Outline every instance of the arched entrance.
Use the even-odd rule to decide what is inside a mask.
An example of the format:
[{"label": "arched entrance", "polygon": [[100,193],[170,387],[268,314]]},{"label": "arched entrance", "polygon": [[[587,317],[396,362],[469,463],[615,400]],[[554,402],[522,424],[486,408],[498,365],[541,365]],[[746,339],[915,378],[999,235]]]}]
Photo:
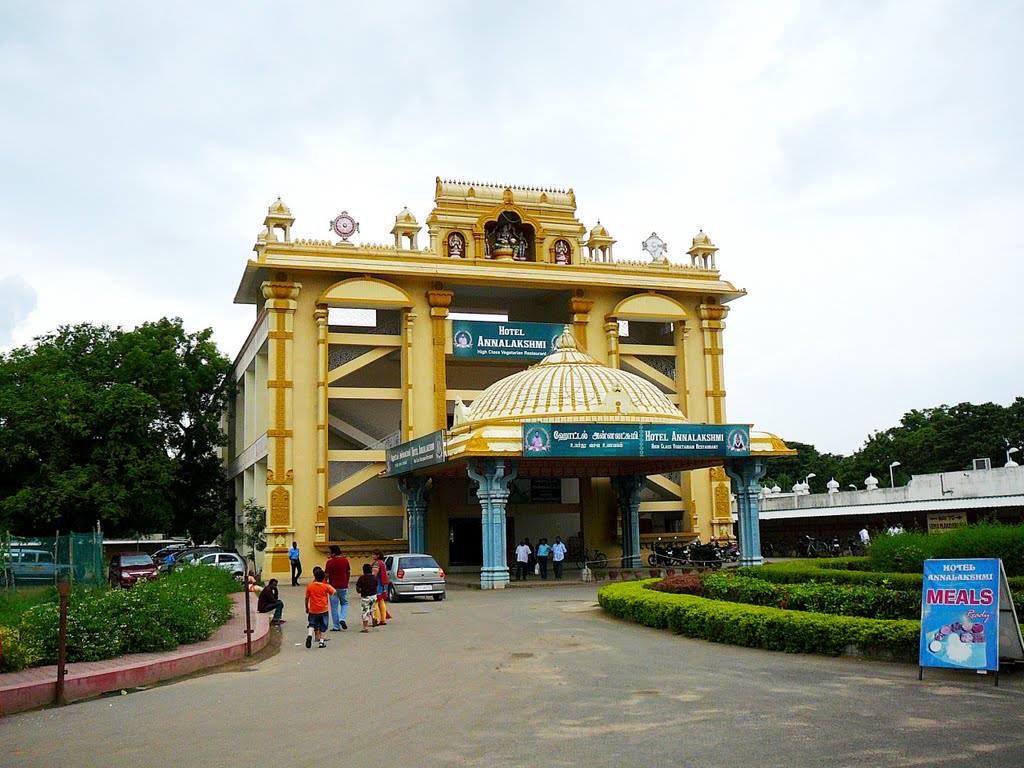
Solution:
[{"label": "arched entrance", "polygon": [[469,408],[459,403],[453,428],[407,442],[389,451],[387,475],[399,478],[409,518],[409,545],[415,551],[427,551],[453,532],[442,505],[431,506],[428,479],[435,497],[444,495],[444,486],[468,477],[473,486],[480,511],[481,588],[501,588],[508,583],[509,505],[518,481],[579,481],[581,490],[579,505],[583,547],[614,545],[626,568],[640,566],[639,508],[640,491],[647,476],[724,465],[733,481],[740,510],[741,547],[746,563],[760,562],[757,516],[757,484],[767,456],[793,454],[772,434],[751,432],[748,425],[690,424],[674,404],[650,382],[627,372],[603,365],[579,350],[567,329],[559,339],[556,350],[536,365],[493,384]]}]

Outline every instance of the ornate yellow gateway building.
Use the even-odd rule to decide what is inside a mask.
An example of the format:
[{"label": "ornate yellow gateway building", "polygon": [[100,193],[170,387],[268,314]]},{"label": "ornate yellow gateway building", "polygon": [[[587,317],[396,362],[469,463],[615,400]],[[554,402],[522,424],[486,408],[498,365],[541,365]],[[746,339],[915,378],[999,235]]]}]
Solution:
[{"label": "ornate yellow gateway building", "polygon": [[229,468],[239,513],[250,497],[268,509],[264,574],[288,575],[287,548],[296,540],[308,564],[335,543],[358,563],[374,551],[430,551],[446,569],[480,571],[483,587],[501,587],[508,579],[506,556],[519,540],[560,537],[580,553],[599,550],[630,565],[639,564],[641,546],[659,536],[731,538],[730,478],[736,486],[744,560],[757,561],[757,483],[767,456],[791,452],[775,436],[726,423],[723,332],[728,302],[745,293],[721,278],[715,260],[717,249],[703,232],[693,238],[687,265],[668,262],[665,243],[654,233],[625,261],[612,256],[616,241],[598,221],[590,231],[577,219],[574,192],[436,180],[434,207],[422,226],[407,208],[397,213],[390,245],[354,245],[358,222],[344,211],[331,224],[335,240],[292,239],[292,211],[280,200],[271,205],[234,299],[257,307],[256,322],[234,365],[238,392],[230,420]]}]

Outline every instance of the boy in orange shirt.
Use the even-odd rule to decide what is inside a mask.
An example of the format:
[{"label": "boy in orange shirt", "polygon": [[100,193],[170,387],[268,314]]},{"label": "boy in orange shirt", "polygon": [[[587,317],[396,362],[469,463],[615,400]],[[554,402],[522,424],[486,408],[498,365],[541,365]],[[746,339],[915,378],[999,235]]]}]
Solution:
[{"label": "boy in orange shirt", "polygon": [[314,581],[307,586],[305,594],[305,609],[308,615],[308,630],[305,644],[307,649],[311,647],[314,636],[320,649],[326,647],[325,634],[328,629],[329,605],[329,596],[335,594],[335,589],[325,582],[325,571],[318,566],[313,571]]}]

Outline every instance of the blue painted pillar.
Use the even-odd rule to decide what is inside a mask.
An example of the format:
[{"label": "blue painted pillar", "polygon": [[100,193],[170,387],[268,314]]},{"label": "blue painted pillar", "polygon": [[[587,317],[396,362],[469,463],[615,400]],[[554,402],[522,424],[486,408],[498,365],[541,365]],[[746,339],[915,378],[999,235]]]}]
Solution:
[{"label": "blue painted pillar", "polygon": [[640,474],[613,476],[611,482],[613,488],[617,495],[621,519],[623,554],[622,568],[640,568],[642,564],[640,551],[639,520],[640,492],[644,484],[646,477]]},{"label": "blue painted pillar", "polygon": [[417,476],[408,476],[399,479],[399,485],[404,497],[408,518],[408,543],[410,552],[427,553],[426,527],[429,498],[426,487],[428,478]]},{"label": "blue painted pillar", "polygon": [[509,486],[518,474],[515,466],[503,459],[484,459],[479,462],[475,471],[473,465],[467,468],[468,476],[477,483],[477,495],[481,505],[482,519],[483,563],[481,570],[481,589],[502,589],[509,583],[509,574],[506,556],[506,502],[509,495]]},{"label": "blue painted pillar", "polygon": [[761,490],[759,482],[765,475],[768,461],[764,458],[752,456],[748,457],[727,459],[725,463],[725,471],[732,480],[732,489],[736,497],[739,534],[739,543],[741,555],[740,565],[745,566],[761,565],[763,561],[761,550],[759,518],[759,495]]}]

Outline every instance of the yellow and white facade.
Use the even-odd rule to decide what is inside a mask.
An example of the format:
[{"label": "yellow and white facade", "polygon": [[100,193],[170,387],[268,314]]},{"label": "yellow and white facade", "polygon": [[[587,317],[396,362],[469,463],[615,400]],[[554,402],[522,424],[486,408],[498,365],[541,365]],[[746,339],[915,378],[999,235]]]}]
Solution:
[{"label": "yellow and white facade", "polygon": [[[599,362],[646,378],[691,423],[725,424],[724,333],[729,302],[745,293],[721,278],[715,260],[717,249],[702,231],[693,241],[687,265],[665,260],[664,245],[655,235],[628,256],[599,221],[589,231],[577,218],[574,192],[436,180],[434,206],[422,225],[407,208],[397,214],[389,245],[356,245],[342,239],[293,239],[294,216],[280,199],[270,206],[234,300],[256,306],[256,321],[233,369],[238,390],[230,420],[229,468],[239,517],[246,498],[266,506],[268,547],[262,565],[265,575],[288,575],[287,548],[296,540],[308,561],[318,562],[329,544],[337,544],[358,562],[376,548],[398,552],[407,546],[408,526],[402,494],[395,479],[383,477],[386,448],[454,425],[458,409],[472,404],[488,386],[526,369],[532,360],[462,358],[453,353],[452,319],[466,317],[511,323],[556,323],[568,326],[580,350]],[[607,478],[583,478],[554,494],[512,494],[507,505],[512,539],[583,535],[579,545],[614,555],[622,543],[615,522],[615,498]],[[667,534],[729,537],[731,529],[729,480],[721,467],[648,476],[640,504],[640,539]],[[469,531],[480,528],[480,510],[467,479],[445,483],[432,494],[426,536],[429,551],[447,568],[474,565]]]}]

